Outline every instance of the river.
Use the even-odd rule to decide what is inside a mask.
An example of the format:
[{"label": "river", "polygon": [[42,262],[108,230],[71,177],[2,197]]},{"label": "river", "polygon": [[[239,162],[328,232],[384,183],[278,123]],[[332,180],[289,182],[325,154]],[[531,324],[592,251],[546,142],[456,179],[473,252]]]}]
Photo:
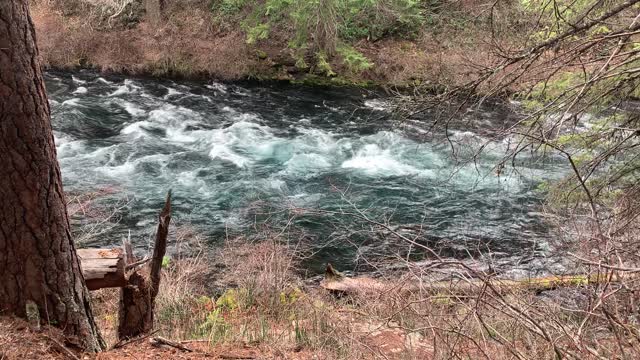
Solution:
[{"label": "river", "polygon": [[[139,251],[147,247],[167,189],[172,189],[174,214],[179,224],[186,224],[205,235],[209,246],[216,246],[228,236],[253,233],[265,226],[292,231],[290,241],[303,238],[306,246],[315,251],[305,264],[317,272],[327,260],[347,269],[368,270],[361,259],[405,256],[407,244],[356,215],[364,214],[372,221],[389,223],[389,227],[437,250],[442,256],[469,257],[490,253],[495,257],[534,259],[545,253],[550,233],[540,212],[543,194],[536,190],[541,182],[558,176],[563,166],[555,159],[523,155],[524,161],[497,174],[494,167],[509,146],[506,138],[489,142],[480,129],[505,122],[504,114],[488,108],[465,114],[476,126],[452,123],[446,142],[444,136],[419,136],[427,131],[419,126],[398,126],[391,118],[389,99],[378,92],[358,89],[305,87],[297,85],[174,81],[101,75],[90,72],[47,72],[45,76],[58,155],[66,191],[72,196],[92,192],[99,194],[89,204],[109,215],[114,207],[119,209],[113,218],[97,227],[84,208],[73,216],[75,233],[94,232],[84,240],[83,246],[118,245],[129,233]],[[475,162],[461,164],[451,156],[452,145],[463,157],[484,144],[489,144]]]}]

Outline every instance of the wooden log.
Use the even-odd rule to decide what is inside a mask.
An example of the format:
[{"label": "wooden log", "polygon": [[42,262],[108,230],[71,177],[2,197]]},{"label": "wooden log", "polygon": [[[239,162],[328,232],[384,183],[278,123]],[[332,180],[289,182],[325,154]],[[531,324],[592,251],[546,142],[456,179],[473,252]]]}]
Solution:
[{"label": "wooden log", "polygon": [[76,251],[81,264],[81,269],[87,286],[89,290],[96,290],[101,288],[120,287],[125,286],[127,282],[125,276],[125,264],[122,251],[121,249],[78,249]]},{"label": "wooden log", "polygon": [[442,296],[450,296],[469,295],[490,289],[500,293],[516,291],[528,291],[537,293],[564,287],[575,287],[592,285],[608,281],[619,282],[630,276],[623,274],[615,274],[608,276],[603,274],[579,275],[552,276],[511,280],[491,278],[485,281],[478,279],[458,279],[447,281],[423,282],[419,283],[413,282],[404,282],[399,284],[383,281],[365,276],[352,278],[347,277],[338,272],[329,264],[325,273],[325,278],[320,285],[324,289],[337,294],[348,295],[389,292],[400,293],[422,292]]}]

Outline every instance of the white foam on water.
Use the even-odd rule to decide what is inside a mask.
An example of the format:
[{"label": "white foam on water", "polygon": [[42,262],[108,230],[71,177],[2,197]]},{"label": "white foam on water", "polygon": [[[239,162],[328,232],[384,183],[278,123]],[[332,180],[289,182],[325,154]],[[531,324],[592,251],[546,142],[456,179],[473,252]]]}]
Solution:
[{"label": "white foam on water", "polygon": [[100,148],[99,148],[90,152],[86,152],[81,154],[78,154],[78,158],[92,159],[94,161],[112,161],[113,153],[117,146],[118,145],[112,145]]},{"label": "white foam on water", "polygon": [[252,163],[250,159],[235,153],[235,152],[225,145],[214,145],[208,155],[213,159],[219,159],[231,162],[232,163],[239,168],[245,168]]},{"label": "white foam on water", "polygon": [[85,150],[86,150],[85,145],[85,141],[81,140],[67,140],[67,141],[59,143],[56,149],[57,151],[57,157],[60,159],[70,157],[74,157],[80,154],[84,154]]},{"label": "white foam on water", "polygon": [[123,86],[117,87],[119,88],[107,96],[112,97],[113,97],[125,94],[127,94],[130,92],[127,86],[125,85],[121,85]]},{"label": "white foam on water", "polygon": [[242,88],[238,87],[234,87],[233,90],[233,94],[241,96],[246,97],[251,95],[250,92]]},{"label": "white foam on water", "polygon": [[[264,141],[271,141],[274,137],[269,131],[268,127],[253,123],[244,121],[239,121],[228,127],[223,129],[218,129],[208,132],[208,141],[213,145],[208,155],[213,159],[220,159],[228,161],[240,168],[245,168],[252,164],[253,162],[250,156],[259,157],[260,153],[260,144],[264,144]],[[247,154],[241,154],[235,149],[242,150]]]},{"label": "white foam on water", "polygon": [[[58,158],[64,168],[72,169],[73,171],[63,172],[64,176],[73,178],[82,177],[86,177],[82,172],[95,169],[97,171],[103,173],[110,171],[108,165],[115,162],[113,154],[118,145],[113,145],[100,148],[90,151],[86,141],[82,140],[73,140],[60,144],[57,148]],[[106,165],[98,165],[100,164],[108,164]]]},{"label": "white foam on water", "polygon": [[221,93],[226,94],[227,92],[227,87],[223,84],[215,82],[210,83],[212,84],[205,85],[205,87]]},{"label": "white foam on water", "polygon": [[198,177],[198,174],[201,169],[199,168],[194,170],[182,172],[177,175],[176,179],[177,183],[181,185],[186,188],[190,189],[190,191],[195,191],[205,197],[213,196],[213,193],[210,188],[207,184],[202,178]]},{"label": "white foam on water", "polygon": [[285,181],[281,179],[270,178],[266,180],[265,181],[270,189],[280,191],[284,191],[287,189],[287,185]]},{"label": "white foam on water", "polygon": [[153,154],[149,155],[143,156],[134,160],[135,164],[144,163],[156,163],[159,165],[164,166],[169,163],[171,156],[172,155],[166,154]]},{"label": "white foam on water", "polygon": [[471,131],[451,130],[449,132],[449,137],[461,141],[479,141],[486,140],[482,138],[482,137]]},{"label": "white foam on water", "polygon": [[158,109],[153,110],[149,112],[149,121],[166,125],[173,126],[177,128],[184,126],[186,122],[194,123],[199,121],[203,118],[196,112],[187,108],[168,104],[164,104]]},{"label": "white foam on water", "polygon": [[139,121],[128,125],[119,132],[124,135],[130,135],[134,138],[138,138],[142,137],[149,136],[149,134],[145,127],[149,128],[153,127],[153,123],[149,121],[143,120],[145,121]]},{"label": "white foam on water", "polygon": [[250,113],[239,113],[232,117],[235,121],[245,123],[250,123],[255,121],[259,121],[260,119],[258,115]]},{"label": "white foam on water", "polygon": [[197,177],[198,172],[202,169],[198,168],[191,171],[187,171],[181,172],[177,175],[177,182],[187,187],[191,187],[202,186],[204,185],[204,181],[202,179]]},{"label": "white foam on water", "polygon": [[74,107],[81,106],[80,102],[80,98],[74,98],[67,100],[63,101],[61,105],[63,106]]},{"label": "white foam on water", "polygon": [[124,163],[117,165],[109,165],[116,161],[112,159],[105,165],[97,168],[97,170],[111,177],[119,177],[127,175],[133,175],[136,171],[136,165],[144,163],[153,163],[160,168],[164,167],[170,161],[170,155],[164,154],[153,154],[134,159],[127,159]]},{"label": "white foam on water", "polygon": [[77,140],[72,137],[68,135],[63,134],[57,131],[53,131],[54,135],[54,142],[56,146],[56,150],[58,159],[62,159],[70,157],[74,157],[85,152],[85,142],[81,140]]},{"label": "white foam on water", "polygon": [[124,105],[124,109],[131,115],[135,117],[145,116],[146,112],[146,111],[134,104],[130,102],[125,101],[123,105]]},{"label": "white foam on water", "polygon": [[173,88],[169,87],[164,87],[166,88],[168,92],[168,93],[162,98],[166,100],[173,96],[181,95],[185,94]]},{"label": "white foam on water", "polygon": [[110,102],[122,108],[133,117],[140,117],[145,116],[147,112],[139,106],[136,104],[125,100],[123,99],[117,98],[110,101]]},{"label": "white foam on water", "polygon": [[341,168],[356,169],[361,171],[368,175],[391,176],[403,176],[415,174],[419,174],[421,171],[410,165],[401,162],[393,157],[388,149],[384,150],[375,144],[368,144],[356,152],[356,155],[352,158],[343,162]]},{"label": "white foam on water", "polygon": [[87,82],[88,81],[82,80],[72,75],[72,80],[74,83],[81,84],[86,84]]},{"label": "white foam on water", "polygon": [[411,121],[404,121],[399,125],[405,132],[410,133],[417,134],[415,133],[422,134],[426,134],[430,132],[430,131],[424,128],[424,124],[417,122],[415,124],[410,122]]},{"label": "white foam on water", "polygon": [[315,153],[308,154],[296,154],[283,164],[286,166],[286,173],[290,175],[296,175],[304,177],[309,177],[332,167],[331,161],[322,155]]},{"label": "white foam on water", "polygon": [[323,107],[330,110],[334,112],[338,112],[341,110],[337,107],[334,107],[330,106],[325,102],[327,101],[323,101]]},{"label": "white foam on water", "polygon": [[73,139],[71,136],[55,130],[53,130],[54,140],[54,142],[56,146],[61,145],[68,142],[73,141]]},{"label": "white foam on water", "polygon": [[101,77],[100,77],[95,80],[97,82],[99,82],[105,84],[113,84],[113,82],[107,80]]},{"label": "white foam on water", "polygon": [[194,132],[186,132],[181,129],[171,128],[166,128],[166,139],[173,142],[182,143],[191,143],[196,142],[199,138],[198,133]]},{"label": "white foam on water", "polygon": [[96,170],[109,176],[117,178],[127,175],[133,174],[135,171],[135,163],[128,161],[120,165],[113,166],[109,166],[105,165],[106,166],[97,167]]},{"label": "white foam on water", "polygon": [[88,91],[89,90],[85,87],[81,86],[74,91],[73,90],[73,94],[86,94]]},{"label": "white foam on water", "polygon": [[[114,97],[126,94],[131,94],[139,91],[140,87],[136,85],[133,81],[129,79],[125,79],[123,85],[119,86],[115,91],[108,95],[110,97]],[[101,79],[103,78],[98,78]]]},{"label": "white foam on water", "polygon": [[379,111],[388,111],[390,107],[390,103],[381,99],[370,99],[364,101],[364,106],[371,109]]},{"label": "white foam on water", "polygon": [[187,97],[194,97],[198,98],[203,99],[210,103],[213,103],[213,99],[210,97],[206,95],[198,95],[190,93],[185,95],[185,99]]}]

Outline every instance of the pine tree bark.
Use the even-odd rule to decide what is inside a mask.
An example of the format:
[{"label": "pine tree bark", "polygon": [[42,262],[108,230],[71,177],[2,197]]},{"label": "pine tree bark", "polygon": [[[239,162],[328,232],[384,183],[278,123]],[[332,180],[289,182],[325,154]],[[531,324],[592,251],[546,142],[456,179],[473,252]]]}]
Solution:
[{"label": "pine tree bark", "polygon": [[89,351],[98,351],[105,347],[92,316],[89,294],[83,278],[71,235],[50,120],[50,111],[39,63],[34,27],[29,14],[27,0],[0,0],[0,313],[26,317],[26,304],[35,305],[43,322],[58,325],[80,346]]}]

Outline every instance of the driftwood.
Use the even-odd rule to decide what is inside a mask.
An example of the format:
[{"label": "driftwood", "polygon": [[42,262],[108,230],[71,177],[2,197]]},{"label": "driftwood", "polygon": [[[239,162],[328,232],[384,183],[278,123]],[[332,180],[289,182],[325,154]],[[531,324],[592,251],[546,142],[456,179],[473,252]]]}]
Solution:
[{"label": "driftwood", "polygon": [[324,281],[320,282],[321,287],[333,293],[341,295],[351,295],[367,293],[380,293],[384,292],[405,293],[423,292],[441,296],[456,295],[469,295],[490,289],[502,293],[513,291],[524,291],[539,292],[551,290],[563,287],[571,287],[586,286],[592,284],[602,283],[606,281],[618,282],[626,277],[618,275],[608,277],[602,274],[584,275],[550,276],[517,280],[491,279],[487,280],[475,279],[459,279],[447,281],[423,282],[419,284],[414,282],[393,283],[381,281],[370,277],[361,277],[349,278],[338,272],[328,263]]},{"label": "driftwood", "polygon": [[[171,191],[169,191],[163,208],[159,215],[159,222],[157,230],[153,256],[150,264],[132,272],[128,278],[128,283],[121,290],[119,313],[118,338],[123,339],[131,338],[151,331],[153,327],[154,311],[154,302],[160,286],[160,274],[162,263],[166,250],[168,231],[171,218]],[[124,266],[130,269],[144,262],[137,261],[131,252],[131,247],[125,242],[124,246],[125,256],[129,262]]]},{"label": "driftwood", "polygon": [[118,249],[79,249],[76,251],[81,263],[81,269],[87,286],[89,290],[94,290],[102,288],[118,287],[122,287],[126,285],[125,270],[125,263],[122,250]]},{"label": "driftwood", "polygon": [[188,352],[194,351],[190,349],[178,342],[173,341],[162,337],[153,337],[151,340],[151,344],[155,346],[165,345],[176,348],[183,351]]}]

